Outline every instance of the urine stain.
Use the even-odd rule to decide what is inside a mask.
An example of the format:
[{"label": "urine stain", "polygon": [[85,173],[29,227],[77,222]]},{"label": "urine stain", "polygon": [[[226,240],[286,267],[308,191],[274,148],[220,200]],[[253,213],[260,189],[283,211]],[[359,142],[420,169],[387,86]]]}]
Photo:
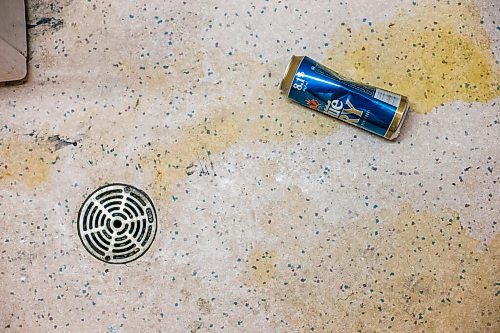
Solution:
[{"label": "urine stain", "polygon": [[[279,66],[272,64],[262,64],[253,59],[243,55],[228,59],[214,53],[210,67],[215,73],[227,73],[227,61],[238,64],[228,73],[219,77],[232,82],[222,81],[221,85],[230,85],[231,89],[221,86],[219,95],[210,101],[204,100],[203,96],[193,95],[187,104],[182,102],[182,106],[171,107],[176,113],[181,107],[188,112],[194,109],[198,115],[176,128],[154,130],[152,136],[159,139],[150,145],[155,148],[148,152],[141,154],[139,158],[141,166],[150,171],[153,176],[152,186],[156,194],[164,199],[172,196],[174,185],[190,175],[194,175],[192,166],[204,161],[210,164],[216,154],[220,154],[233,147],[254,144],[278,144],[306,138],[318,138],[330,135],[338,129],[338,122],[331,118],[305,108],[298,108],[281,95],[278,88],[279,79],[286,64]],[[148,90],[156,90],[162,83],[165,91],[164,96],[176,101],[188,91],[193,90],[196,84],[196,91],[209,91],[214,84],[205,80],[209,80],[200,68],[204,65],[203,55],[196,51],[197,46],[193,44],[191,52],[185,49],[183,54],[194,58],[182,58],[168,68],[169,74],[166,78],[160,79],[157,74],[150,73],[149,78],[144,83]],[[258,78],[262,81],[250,82],[251,88],[248,81],[231,81],[233,78]],[[176,82],[180,83],[176,86],[168,86]],[[191,108],[186,110],[185,104]]]},{"label": "urine stain", "polygon": [[[302,206],[301,211],[302,218],[297,218],[297,210],[289,211],[274,201],[272,207],[263,207],[263,211],[282,211],[281,215],[275,214],[273,221],[277,229],[270,230],[269,240],[279,238],[280,253],[274,255],[272,279],[268,275],[263,278],[267,283],[262,287],[259,278],[254,276],[255,282],[249,284],[247,276],[243,275],[242,281],[257,288],[257,299],[266,299],[266,316],[273,319],[276,330],[345,332],[350,331],[394,331],[399,332],[424,331],[437,331],[448,326],[450,331],[497,331],[499,327],[496,316],[498,291],[495,270],[500,244],[498,236],[483,250],[478,249],[479,241],[469,236],[461,223],[459,213],[449,209],[434,212],[417,210],[408,204],[392,209],[385,209],[344,223],[330,224],[315,215],[319,210],[315,201],[306,202],[298,195],[299,202],[289,201],[284,207]],[[260,244],[262,249],[278,245],[270,243]],[[256,259],[252,259],[245,268],[249,272]],[[263,251],[256,251],[250,258],[259,258]]]},{"label": "urine stain", "polygon": [[271,281],[273,280],[276,269],[276,255],[275,251],[268,250],[264,250],[261,248],[256,248],[251,251],[247,264],[248,269],[245,278],[246,284],[251,286],[258,287],[264,287],[270,284]]},{"label": "urine stain", "polygon": [[477,5],[470,1],[438,1],[427,0],[418,2],[407,12],[401,12],[388,22],[381,22],[353,29],[344,25],[333,37],[333,44],[327,55],[326,65],[355,80],[383,88],[408,96],[413,110],[418,113],[428,113],[435,107],[457,100],[468,102],[486,102],[500,95],[500,73],[499,66],[492,53],[492,47],[488,36],[481,24],[481,16]]},{"label": "urine stain", "polygon": [[48,180],[52,167],[56,162],[59,156],[56,152],[55,146],[53,142],[44,138],[39,138],[27,135],[25,136],[12,136],[0,139],[0,183],[6,184],[17,183],[21,183],[30,188],[34,188],[39,186]]},{"label": "urine stain", "polygon": [[[177,182],[185,179],[189,169],[193,164],[199,165],[202,160],[210,164],[214,154],[218,154],[234,146],[256,143],[268,144],[273,143],[280,143],[307,137],[324,136],[335,131],[338,125],[325,117],[308,111],[300,112],[291,111],[285,101],[280,101],[275,103],[283,106],[282,113],[258,108],[256,104],[248,104],[246,108],[240,105],[229,108],[225,107],[219,110],[214,110],[200,121],[182,128],[171,144],[162,143],[155,145],[155,149],[148,154],[142,155],[139,159],[141,164],[150,170],[154,176],[154,186],[160,196],[170,196],[172,186]],[[213,175],[217,174],[215,169]]]}]

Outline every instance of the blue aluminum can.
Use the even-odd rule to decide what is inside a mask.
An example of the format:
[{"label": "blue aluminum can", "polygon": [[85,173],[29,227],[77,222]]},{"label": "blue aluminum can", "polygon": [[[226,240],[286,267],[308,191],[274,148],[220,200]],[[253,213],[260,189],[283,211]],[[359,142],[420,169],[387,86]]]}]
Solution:
[{"label": "blue aluminum can", "polygon": [[397,137],[408,110],[408,102],[407,97],[375,87],[354,82],[329,69],[308,57],[304,56],[293,56],[288,66],[280,87],[287,97],[304,106],[341,120],[385,138],[391,140]]}]

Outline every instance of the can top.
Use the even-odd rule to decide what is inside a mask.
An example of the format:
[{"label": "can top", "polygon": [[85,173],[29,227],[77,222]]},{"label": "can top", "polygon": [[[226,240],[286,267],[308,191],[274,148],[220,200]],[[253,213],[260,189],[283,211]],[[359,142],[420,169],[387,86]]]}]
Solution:
[{"label": "can top", "polygon": [[289,64],[288,64],[283,77],[280,84],[280,89],[284,94],[288,95],[290,91],[294,76],[298,69],[304,57],[305,56],[297,56],[293,55],[290,60]]},{"label": "can top", "polygon": [[409,105],[407,97],[401,95],[401,101],[388,130],[387,131],[384,137],[390,140],[392,140],[398,137],[400,130],[405,119],[409,109]]}]

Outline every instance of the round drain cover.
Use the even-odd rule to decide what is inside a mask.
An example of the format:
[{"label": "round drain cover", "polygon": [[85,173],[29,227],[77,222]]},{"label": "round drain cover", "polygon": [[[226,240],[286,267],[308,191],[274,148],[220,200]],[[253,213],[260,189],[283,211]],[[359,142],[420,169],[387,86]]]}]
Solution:
[{"label": "round drain cover", "polygon": [[79,236],[84,246],[94,257],[105,262],[114,264],[131,262],[144,254],[152,244],[157,230],[157,218],[155,209],[151,200],[146,193],[132,186],[124,184],[111,184],[99,188],[86,199],[78,214],[78,230]]}]

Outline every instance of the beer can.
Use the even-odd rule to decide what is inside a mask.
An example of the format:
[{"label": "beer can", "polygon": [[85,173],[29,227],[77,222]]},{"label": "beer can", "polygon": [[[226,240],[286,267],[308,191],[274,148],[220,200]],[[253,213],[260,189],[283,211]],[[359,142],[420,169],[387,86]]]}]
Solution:
[{"label": "beer can", "polygon": [[280,85],[280,89],[288,98],[301,105],[323,113],[390,140],[395,139],[399,134],[400,129],[408,111],[408,100],[405,96],[372,86],[355,82],[326,67],[306,56],[292,56]]}]

